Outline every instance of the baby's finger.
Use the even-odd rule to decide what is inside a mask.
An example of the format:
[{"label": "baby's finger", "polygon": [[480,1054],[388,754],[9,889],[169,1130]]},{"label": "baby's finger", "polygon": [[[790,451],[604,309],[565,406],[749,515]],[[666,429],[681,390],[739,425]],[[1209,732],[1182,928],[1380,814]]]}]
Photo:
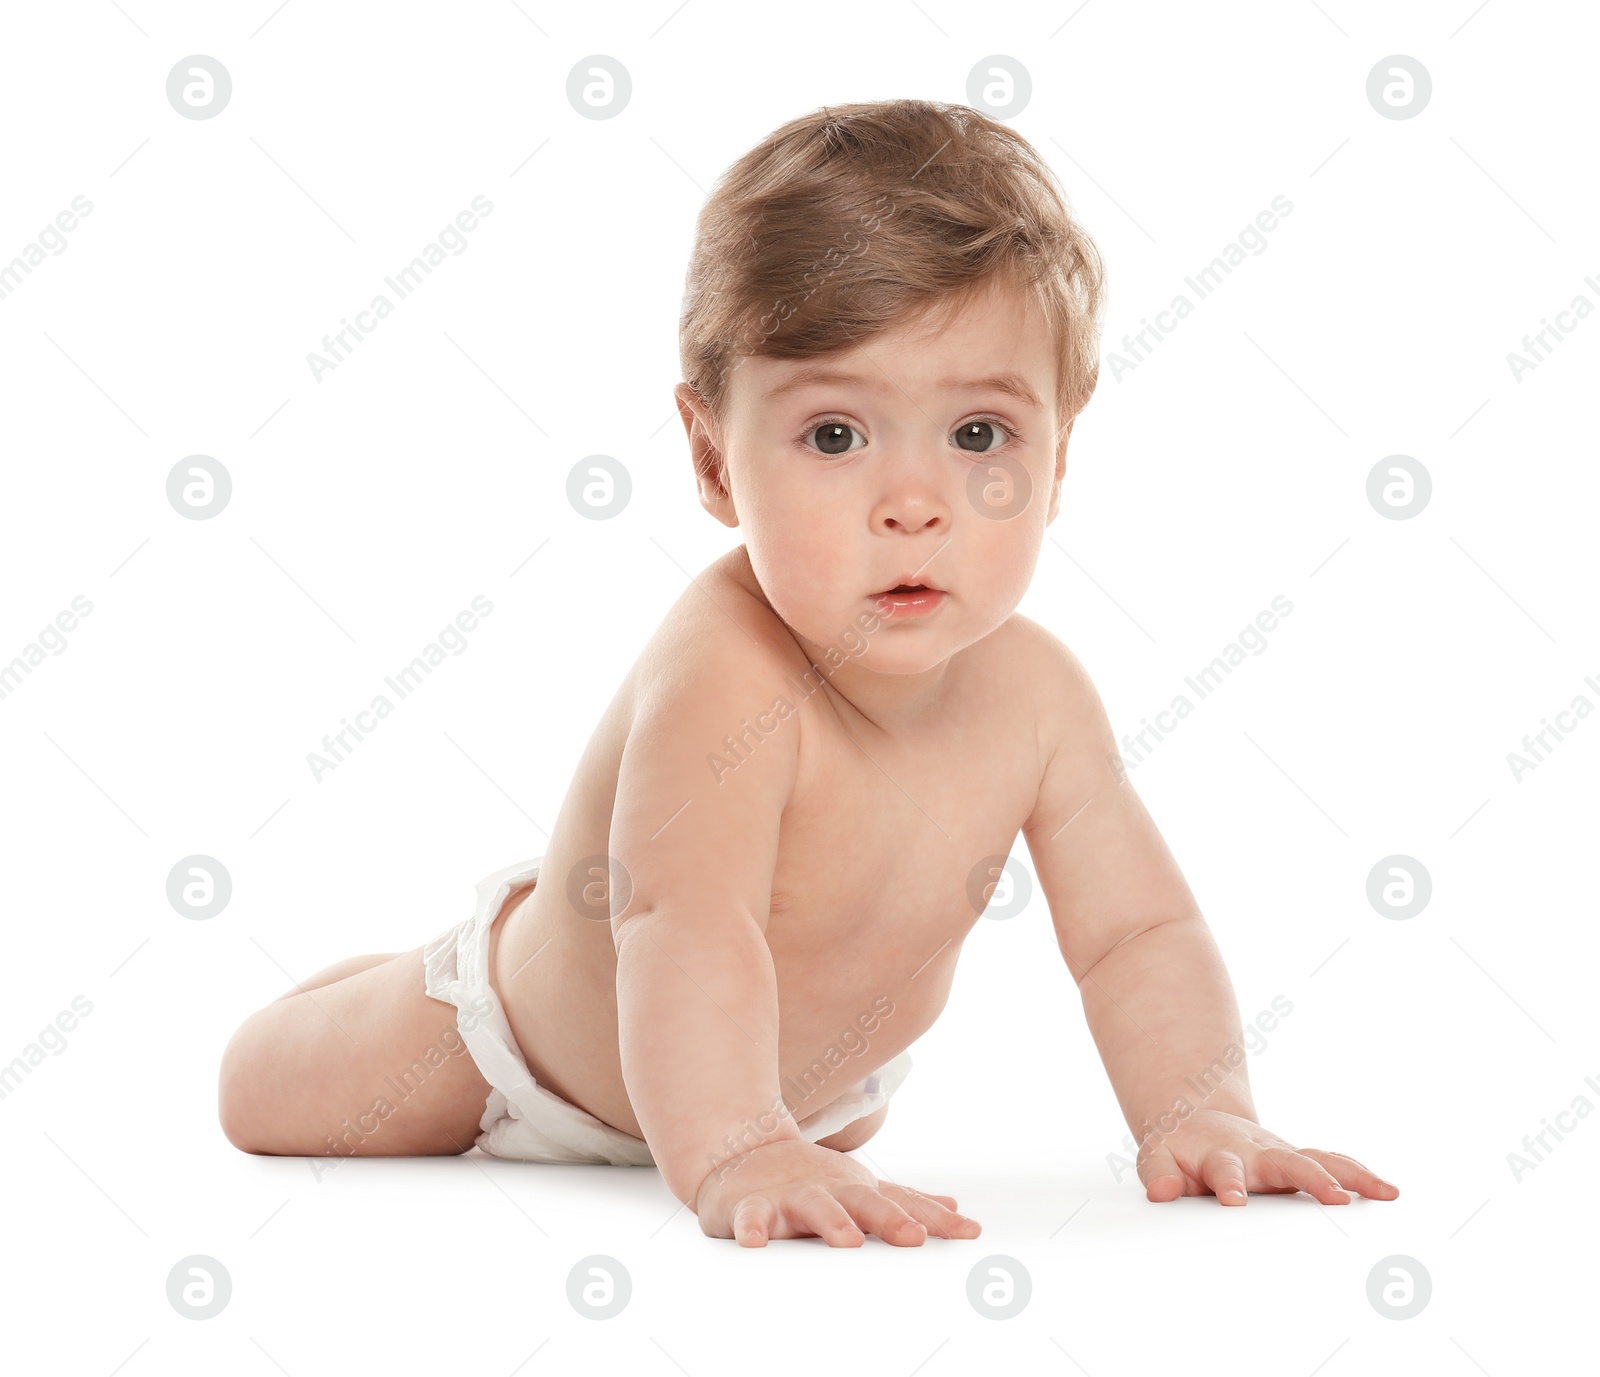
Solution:
[{"label": "baby's finger", "polygon": [[1322,1203],[1331,1205],[1348,1204],[1351,1198],[1341,1187],[1338,1181],[1319,1163],[1291,1149],[1274,1147],[1261,1150],[1256,1160],[1257,1170],[1276,1178],[1272,1183],[1292,1189],[1304,1190]]},{"label": "baby's finger", "polygon": [[1342,1154],[1313,1149],[1300,1149],[1301,1155],[1312,1159],[1327,1169],[1345,1190],[1354,1189],[1363,1196],[1374,1199],[1393,1199],[1399,1195],[1398,1188],[1352,1158]]},{"label": "baby's finger", "polygon": [[1147,1187],[1147,1200],[1154,1202],[1166,1202],[1177,1198],[1185,1193],[1186,1181],[1173,1156],[1163,1145],[1158,1144],[1146,1155],[1141,1155],[1136,1162],[1136,1170],[1140,1180]]},{"label": "baby's finger", "polygon": [[1224,1205],[1247,1205],[1247,1193],[1243,1162],[1237,1153],[1219,1148],[1209,1153],[1201,1164],[1200,1175],[1205,1184],[1210,1187],[1218,1201]]},{"label": "baby's finger", "polygon": [[741,1247],[760,1247],[765,1246],[771,1234],[777,1211],[772,1201],[764,1196],[753,1195],[743,1198],[735,1208],[731,1222],[733,1236]]},{"label": "baby's finger", "polygon": [[873,1233],[894,1246],[920,1246],[926,1239],[928,1230],[896,1202],[872,1186],[860,1185],[837,1189],[837,1196],[863,1231]]},{"label": "baby's finger", "polygon": [[889,1182],[880,1181],[878,1187],[881,1192],[904,1207],[912,1217],[923,1224],[931,1233],[950,1238],[974,1238],[982,1231],[978,1222],[961,1215],[940,1202],[948,1197],[929,1196],[913,1189]]},{"label": "baby's finger", "polygon": [[787,1203],[787,1213],[792,1223],[803,1225],[831,1247],[860,1247],[864,1242],[864,1234],[841,1202],[823,1188],[815,1187],[802,1192]]}]

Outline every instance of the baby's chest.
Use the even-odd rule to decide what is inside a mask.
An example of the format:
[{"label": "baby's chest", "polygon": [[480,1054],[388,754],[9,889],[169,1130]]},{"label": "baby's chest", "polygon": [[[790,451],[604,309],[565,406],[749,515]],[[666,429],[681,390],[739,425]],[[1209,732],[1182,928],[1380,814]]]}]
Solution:
[{"label": "baby's chest", "polygon": [[997,868],[1009,853],[1037,798],[1040,764],[1032,726],[1013,722],[969,729],[960,726],[919,739],[913,747],[883,745],[846,732],[842,724],[819,741],[813,732],[811,759],[802,761],[797,787],[782,820],[769,923],[770,939],[852,948],[865,957],[867,947],[921,946],[947,937],[959,941],[981,912]]}]

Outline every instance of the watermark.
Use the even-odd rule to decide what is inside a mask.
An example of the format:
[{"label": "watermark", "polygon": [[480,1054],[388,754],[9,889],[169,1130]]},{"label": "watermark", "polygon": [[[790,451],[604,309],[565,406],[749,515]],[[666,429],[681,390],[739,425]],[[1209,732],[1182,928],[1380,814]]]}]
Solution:
[{"label": "watermark", "polygon": [[[465,633],[475,631],[479,624],[469,611],[463,610],[448,624],[405,666],[394,675],[385,676],[384,683],[395,695],[395,702],[382,692],[375,695],[367,707],[355,713],[355,723],[343,717],[339,731],[324,736],[320,750],[307,752],[306,760],[316,782],[346,760],[353,751],[379,724],[396,710],[396,701],[405,701],[449,656],[458,657],[470,647]],[[494,605],[484,594],[471,598],[470,605],[483,618],[493,613]]]},{"label": "watermark", "polygon": [[232,486],[231,474],[223,463],[211,456],[196,453],[177,461],[169,471],[166,480],[166,492],[169,503],[178,514],[190,520],[208,520],[220,514],[227,506],[231,498]]},{"label": "watermark", "polygon": [[566,92],[569,103],[579,115],[592,120],[606,120],[620,114],[630,101],[632,90],[631,74],[622,62],[606,54],[591,54],[575,63],[569,71],[566,82]]},{"label": "watermark", "polygon": [[1025,1308],[1032,1296],[1031,1274],[1019,1260],[1008,1255],[995,1254],[980,1260],[969,1271],[966,1287],[968,1299],[975,1311],[986,1318],[1000,1320],[1013,1318]]},{"label": "watermark", "polygon": [[[738,736],[725,735],[721,741],[723,754],[710,752],[706,759],[716,783],[721,784],[732,773],[753,756],[755,749],[776,733],[781,725],[797,712],[797,706],[781,693],[768,708],[756,714],[754,726],[745,716],[740,719],[742,730]],[[820,687],[820,681],[812,688],[806,682],[813,677],[809,672],[802,678],[786,674],[784,682],[801,686],[796,696],[803,701]]]},{"label": "watermark", "polygon": [[1033,492],[1032,480],[1023,462],[1012,453],[985,456],[983,461],[973,463],[968,472],[966,491],[968,503],[977,514],[989,520],[1009,521],[1028,509]]},{"label": "watermark", "polygon": [[1405,520],[1419,515],[1426,507],[1431,497],[1431,475],[1425,466],[1411,455],[1395,454],[1379,460],[1367,474],[1366,491],[1369,503],[1377,513],[1391,520]]},{"label": "watermark", "polygon": [[61,1010],[8,1064],[0,1065],[0,1101],[10,1097],[39,1065],[44,1064],[47,1055],[60,1056],[68,1047],[67,1034],[77,1030],[79,1018],[85,1018],[95,1009],[92,1003],[84,994],[71,998],[70,1008]]},{"label": "watermark", "polygon": [[1431,899],[1432,885],[1430,871],[1418,860],[1405,854],[1395,854],[1379,860],[1370,871],[1365,885],[1370,905],[1381,915],[1392,920],[1406,920],[1419,915]]},{"label": "watermark", "polygon": [[595,454],[576,461],[569,470],[566,482],[566,492],[569,503],[578,514],[592,520],[605,520],[620,514],[628,504],[632,490],[631,474],[623,462],[609,455]]},{"label": "watermark", "polygon": [[384,277],[384,283],[394,295],[394,299],[382,292],[375,294],[366,308],[355,312],[355,322],[342,317],[339,330],[324,335],[321,352],[312,349],[305,357],[314,379],[320,385],[323,374],[336,368],[396,309],[397,303],[409,297],[434,270],[446,260],[446,255],[459,256],[470,246],[466,235],[478,227],[480,217],[487,217],[495,207],[481,192],[469,203],[472,209],[461,211],[399,273]]},{"label": "watermark", "polygon": [[812,660],[802,674],[787,673],[782,682],[793,691],[794,701],[782,693],[778,694],[769,706],[756,714],[754,726],[746,716],[739,719],[742,730],[737,736],[729,734],[722,738],[722,754],[714,751],[707,754],[706,761],[718,785],[748,760],[765,740],[775,734],[789,718],[798,712],[799,706],[820,690],[824,679],[850,659],[858,658],[868,647],[867,638],[883,625],[883,620],[875,612],[867,611],[857,615],[853,624],[849,625]]},{"label": "watermark", "polygon": [[1269,246],[1267,235],[1292,213],[1294,205],[1285,195],[1279,194],[1207,265],[1196,274],[1184,277],[1184,284],[1194,296],[1181,291],[1174,295],[1167,308],[1154,313],[1154,320],[1141,318],[1139,331],[1123,335],[1121,351],[1111,349],[1104,357],[1116,382],[1149,359],[1176,327],[1197,309],[1197,303],[1208,297],[1250,256],[1261,256]]},{"label": "watermark", "polygon": [[857,219],[861,232],[853,228],[845,232],[838,244],[830,245],[800,276],[797,283],[806,289],[793,299],[782,297],[776,299],[771,308],[754,322],[761,334],[752,340],[748,334],[735,353],[741,359],[752,354],[796,312],[842,266],[852,258],[860,256],[870,245],[869,235],[894,214],[894,204],[886,193],[880,193],[871,206],[858,214]]},{"label": "watermark", "polygon": [[[1541,317],[1541,330],[1523,336],[1521,353],[1515,350],[1507,352],[1507,363],[1515,381],[1520,384],[1524,374],[1532,371],[1549,358],[1557,346],[1576,330],[1578,324],[1594,312],[1595,306],[1589,297],[1580,292],[1565,310],[1556,312],[1554,322]],[[1583,284],[1600,296],[1600,284],[1592,275],[1585,277]]]},{"label": "watermark", "polygon": [[1032,895],[1033,882],[1027,867],[1008,854],[984,857],[969,872],[966,884],[968,902],[975,914],[998,920],[1010,919],[1024,911]]},{"label": "watermark", "polygon": [[999,121],[1005,121],[1021,113],[1031,99],[1032,89],[1031,75],[1027,67],[1016,58],[1003,54],[993,54],[977,62],[969,72],[966,84],[968,104]]},{"label": "watermark", "polygon": [[166,892],[170,905],[180,916],[197,921],[208,920],[220,914],[230,901],[232,889],[231,874],[222,862],[206,854],[198,853],[181,859],[170,868],[166,881]]},{"label": "watermark", "polygon": [[7,264],[0,268],[0,301],[9,297],[27,276],[46,261],[46,256],[59,257],[70,246],[66,235],[78,228],[78,217],[87,217],[95,207],[85,196],[78,194],[69,204],[69,208],[61,211]]},{"label": "watermark", "polygon": [[566,1292],[573,1309],[585,1318],[599,1320],[612,1318],[625,1308],[631,1297],[631,1277],[625,1266],[618,1260],[608,1255],[591,1255],[580,1260],[570,1269],[566,1282]]},{"label": "watermark", "polygon": [[220,1261],[207,1255],[192,1255],[179,1260],[170,1270],[166,1282],[166,1294],[175,1312],[188,1319],[199,1320],[213,1318],[226,1307],[231,1297],[232,1286],[230,1273]]},{"label": "watermark", "polygon": [[597,853],[581,859],[570,868],[566,884],[566,896],[573,911],[586,920],[609,923],[613,917],[613,906],[619,919],[623,917],[633,894],[632,875],[618,858],[602,853]]},{"label": "watermark", "polygon": [[305,1158],[317,1183],[371,1140],[402,1103],[422,1088],[431,1074],[449,1060],[469,1054],[463,1034],[472,1030],[493,1006],[486,994],[470,997],[465,1007],[457,1006],[457,1024],[441,1029],[435,1042],[428,1043],[398,1075],[386,1075],[383,1084],[395,1095],[393,1100],[381,1093],[375,1096],[370,1109],[341,1120],[337,1131],[324,1135],[325,1154]]},{"label": "watermark", "polygon": [[780,1083],[780,1095],[754,1118],[743,1118],[722,1140],[723,1156],[707,1152],[709,1167],[706,1181],[714,1180],[719,1184],[742,1166],[747,1154],[766,1143],[778,1126],[786,1120],[795,1120],[783,1091],[787,1088],[790,1098],[802,1106],[819,1092],[841,1067],[864,1056],[872,1045],[866,1034],[875,1033],[884,1021],[896,1011],[891,996],[881,994],[868,1010],[857,1015],[835,1042],[831,1043],[797,1075],[786,1076]]},{"label": "watermark", "polygon": [[[1542,1129],[1536,1133],[1524,1135],[1521,1144],[1522,1152],[1507,1152],[1506,1160],[1516,1183],[1520,1185],[1525,1175],[1537,1169],[1564,1139],[1595,1111],[1595,1103],[1580,1091],[1567,1108],[1556,1112],[1553,1125],[1548,1118],[1541,1118]],[[1600,1098],[1600,1082],[1593,1076],[1586,1076],[1583,1083]]]},{"label": "watermark", "polygon": [[1431,1276],[1421,1262],[1407,1255],[1391,1255],[1374,1264],[1367,1277],[1366,1290],[1371,1307],[1385,1318],[1399,1320],[1412,1318],[1425,1308],[1431,1297]]},{"label": "watermark", "polygon": [[[1568,708],[1555,712],[1553,724],[1548,718],[1541,717],[1541,728],[1537,733],[1525,734],[1522,740],[1522,751],[1508,751],[1506,759],[1515,781],[1520,785],[1524,775],[1544,762],[1559,743],[1575,730],[1579,723],[1594,712],[1594,705],[1588,696],[1581,692],[1574,696]],[[1600,683],[1592,676],[1585,676],[1584,684],[1600,697]]]},{"label": "watermark", "polygon": [[[798,276],[796,293],[776,297],[765,311],[742,320],[737,337],[730,340],[720,352],[715,389],[726,397],[731,373],[759,354],[765,344],[841,267],[867,251],[873,234],[895,211],[894,201],[885,193],[880,193],[870,204],[858,211],[854,224],[842,232],[839,242],[828,246]],[[696,467],[713,476],[725,466],[719,448],[722,436],[713,434],[715,443],[709,466],[696,459]],[[705,390],[695,387],[696,394],[704,398]]]},{"label": "watermark", "polygon": [[871,205],[857,214],[855,227],[845,230],[838,244],[831,245],[800,274],[798,285],[805,289],[794,297],[777,297],[769,308],[753,321],[747,322],[741,338],[726,351],[719,375],[719,385],[725,389],[729,374],[758,352],[763,344],[842,266],[865,252],[870,245],[870,237],[894,212],[894,203],[886,193],[880,193]]},{"label": "watermark", "polygon": [[1379,60],[1369,72],[1366,83],[1367,99],[1376,112],[1390,120],[1406,120],[1419,115],[1429,102],[1432,86],[1430,74],[1421,62],[1407,55],[1395,54]]},{"label": "watermark", "polygon": [[69,610],[62,610],[33,637],[9,663],[0,664],[0,701],[9,698],[34,671],[45,662],[47,656],[58,657],[70,646],[65,634],[78,630],[78,618],[87,617],[94,609],[94,604],[81,594],[70,599]]},{"label": "watermark", "polygon": [[843,1065],[853,1060],[858,1060],[870,1050],[871,1042],[865,1035],[875,1033],[886,1019],[892,1016],[896,1009],[891,997],[885,994],[877,997],[869,1009],[857,1015],[852,1023],[847,1025],[836,1042],[829,1043],[818,1056],[797,1075],[791,1075],[780,1082],[780,1090],[787,1086],[797,1103],[802,1103],[818,1093]]},{"label": "watermark", "polygon": [[1173,697],[1168,707],[1155,713],[1153,721],[1143,717],[1138,733],[1125,733],[1121,739],[1122,752],[1114,751],[1106,758],[1119,782],[1125,779],[1127,771],[1143,763],[1159,744],[1175,731],[1178,725],[1195,711],[1198,703],[1209,697],[1248,657],[1259,657],[1271,645],[1265,635],[1277,629],[1280,617],[1286,618],[1294,611],[1294,604],[1280,593],[1248,624],[1205,666],[1194,675],[1185,677],[1184,683],[1195,695],[1194,700],[1182,691]]},{"label": "watermark", "polygon": [[1221,1089],[1245,1063],[1248,1055],[1258,1055],[1268,1048],[1267,1034],[1275,1031],[1280,1020],[1292,1013],[1294,1005],[1285,995],[1278,995],[1241,1029],[1241,1042],[1230,1042],[1224,1050],[1196,1075],[1184,1075],[1184,1083],[1194,1094],[1194,1100],[1181,1094],[1155,1122],[1146,1121],[1137,1143],[1131,1133],[1124,1135],[1120,1152],[1107,1153],[1106,1161],[1115,1181],[1119,1183],[1127,1172],[1136,1172],[1138,1155],[1145,1146],[1153,1141],[1158,1144],[1175,1133],[1192,1114]]},{"label": "watermark", "polygon": [[194,54],[179,60],[170,70],[166,80],[166,93],[173,110],[189,120],[208,120],[221,113],[230,102],[232,91],[231,74],[222,62],[208,55]]}]

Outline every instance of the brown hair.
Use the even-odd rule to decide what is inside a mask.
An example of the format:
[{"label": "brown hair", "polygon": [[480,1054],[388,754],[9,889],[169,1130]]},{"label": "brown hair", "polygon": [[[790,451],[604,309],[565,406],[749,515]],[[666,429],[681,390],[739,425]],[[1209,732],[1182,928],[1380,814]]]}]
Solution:
[{"label": "brown hair", "polygon": [[1033,293],[1051,326],[1057,349],[1056,396],[1059,424],[1064,430],[1088,402],[1097,381],[1099,322],[1105,271],[1093,241],[1076,222],[1049,166],[1023,136],[968,106],[913,99],[828,106],[779,127],[725,171],[699,214],[680,320],[680,357],[683,375],[719,422],[724,415],[728,374],[745,354],[804,360],[863,343],[887,328],[923,315],[936,327],[992,283],[1011,283]]}]

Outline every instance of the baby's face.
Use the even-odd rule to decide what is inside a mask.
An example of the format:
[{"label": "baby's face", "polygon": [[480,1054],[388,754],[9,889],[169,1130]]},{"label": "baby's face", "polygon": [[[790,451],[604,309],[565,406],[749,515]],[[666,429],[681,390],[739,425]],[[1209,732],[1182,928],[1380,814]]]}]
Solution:
[{"label": "baby's face", "polygon": [[[867,644],[854,661],[863,669],[892,674],[920,673],[988,634],[1012,613],[1029,584],[1046,527],[1056,516],[1067,438],[1057,427],[1053,341],[1039,306],[1020,293],[996,286],[936,333],[915,320],[851,350],[809,362],[744,356],[730,374],[723,440],[727,494],[703,483],[702,500],[719,518],[742,529],[753,571],[777,615],[813,646]],[[943,592],[919,609],[876,596],[901,583],[921,583]],[[876,629],[863,633],[862,614],[878,617]]]}]

